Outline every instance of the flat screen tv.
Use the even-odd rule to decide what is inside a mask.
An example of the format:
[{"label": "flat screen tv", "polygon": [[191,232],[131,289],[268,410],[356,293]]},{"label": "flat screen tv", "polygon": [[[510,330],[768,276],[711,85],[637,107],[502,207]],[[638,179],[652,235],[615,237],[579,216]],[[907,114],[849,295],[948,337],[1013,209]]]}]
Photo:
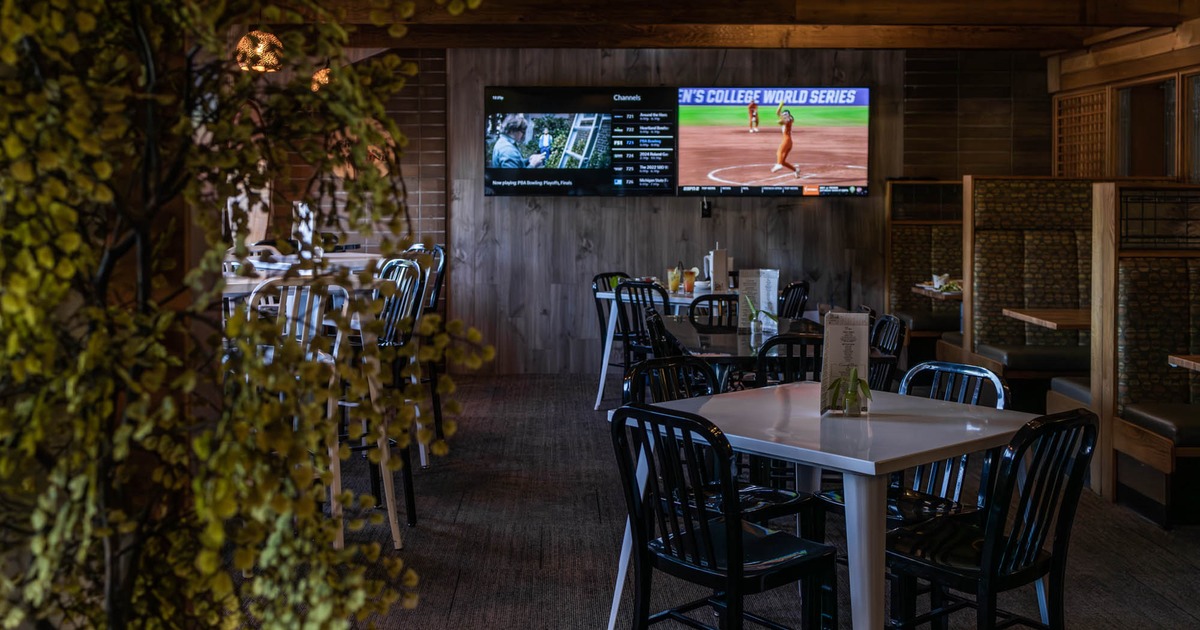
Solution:
[{"label": "flat screen tv", "polygon": [[595,195],[616,196],[675,195],[676,90],[672,88],[563,87],[485,87],[485,195]]},{"label": "flat screen tv", "polygon": [[678,182],[680,195],[733,196],[793,195],[814,196],[867,195],[868,185],[868,142],[869,88],[834,87],[682,87],[678,89]]}]

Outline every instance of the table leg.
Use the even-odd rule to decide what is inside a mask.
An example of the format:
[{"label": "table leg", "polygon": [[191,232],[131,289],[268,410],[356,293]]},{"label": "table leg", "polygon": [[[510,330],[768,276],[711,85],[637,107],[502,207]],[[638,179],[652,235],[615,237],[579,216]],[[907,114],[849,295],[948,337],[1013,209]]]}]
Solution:
[{"label": "table leg", "polygon": [[604,349],[601,359],[601,368],[597,395],[594,407],[596,410],[600,409],[608,369],[615,331],[617,315],[616,305],[615,302],[610,310]]},{"label": "table leg", "polygon": [[619,561],[618,572],[611,606],[608,630],[614,630],[615,628],[620,606],[622,594],[632,554],[633,543],[631,525],[627,518]]},{"label": "table leg", "polygon": [[843,475],[845,493],[846,531],[849,562],[849,576],[851,592],[851,617],[853,628],[877,630],[885,625],[884,595],[885,587],[886,477],[882,475],[873,476],[848,474]]}]

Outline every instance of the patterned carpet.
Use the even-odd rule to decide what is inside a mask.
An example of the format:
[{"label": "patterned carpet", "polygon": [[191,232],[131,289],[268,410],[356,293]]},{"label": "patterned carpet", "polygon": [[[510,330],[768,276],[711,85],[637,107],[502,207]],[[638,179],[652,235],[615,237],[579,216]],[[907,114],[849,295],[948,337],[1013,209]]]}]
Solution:
[{"label": "patterned carpet", "polygon": [[[372,620],[380,627],[410,630],[477,629],[602,629],[607,622],[625,513],[609,442],[605,411],[592,411],[595,377],[564,375],[498,377],[459,377],[458,397],[466,406],[449,454],[415,473],[419,526],[406,529],[402,557],[421,574],[420,605],[414,610],[396,610],[386,618]],[[1180,528],[1167,532],[1085,491],[1072,539],[1066,597],[1068,628],[1197,628],[1200,621],[1200,527]],[[747,608],[788,625],[799,627],[799,594],[791,587],[749,598]],[[703,593],[661,574],[655,578],[654,605],[660,608]],[[1034,590],[1030,587],[1001,596],[1000,607],[1036,616]],[[840,573],[841,622],[849,628],[849,591],[844,567]],[[952,618],[951,628],[974,628],[973,613],[964,610]],[[386,524],[350,535],[389,541]],[[627,587],[619,627],[629,628],[631,597]],[[829,518],[829,541],[840,545],[841,523]],[[365,465],[352,461],[346,474],[365,481]],[[605,405],[616,405],[616,379],[609,383]],[[668,621],[656,627],[682,627]]]}]

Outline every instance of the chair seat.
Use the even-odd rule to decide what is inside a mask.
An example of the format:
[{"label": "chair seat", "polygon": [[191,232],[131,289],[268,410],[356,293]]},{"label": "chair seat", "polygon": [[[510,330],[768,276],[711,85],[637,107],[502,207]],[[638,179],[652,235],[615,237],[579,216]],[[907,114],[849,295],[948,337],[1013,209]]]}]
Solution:
[{"label": "chair seat", "polygon": [[[807,505],[815,501],[814,495],[807,493],[800,493],[784,489],[779,489],[750,484],[739,487],[739,501],[743,518],[747,520],[760,521],[798,513]],[[710,499],[710,505],[715,509],[719,509],[720,497],[718,493],[714,499]]]},{"label": "chair seat", "polygon": [[997,345],[980,343],[977,347],[977,354],[995,360],[1011,370],[1026,370],[1044,372],[1088,372],[1090,368],[1090,346],[1013,345]]},{"label": "chair seat", "polygon": [[[981,572],[985,512],[974,511],[937,517],[924,522],[895,529],[887,534],[887,551],[889,562],[900,561],[910,567],[917,566],[935,572],[945,572],[970,580],[979,579]],[[1049,562],[1050,554],[1042,549],[1032,565],[1040,567]]]},{"label": "chair seat", "polygon": [[[975,507],[948,499],[908,489],[889,487],[887,499],[887,513],[888,527],[892,528],[916,524],[942,515],[963,513],[975,511]],[[826,507],[838,511],[844,512],[845,502],[842,488],[820,492],[817,497]]]},{"label": "chair seat", "polygon": [[1193,447],[1200,446],[1200,405],[1187,403],[1143,403],[1126,405],[1120,417],[1130,423],[1172,440],[1177,447]]},{"label": "chair seat", "polygon": [[[792,566],[798,567],[817,559],[834,557],[836,552],[834,547],[806,540],[787,533],[744,521],[741,523],[745,578],[752,578],[762,573],[783,571]],[[723,560],[727,555],[724,550],[725,530],[724,517],[708,521],[717,560],[717,570],[723,571],[727,569]],[[650,548],[659,560],[668,564],[677,564],[678,560],[665,552],[663,538],[649,542]]]}]

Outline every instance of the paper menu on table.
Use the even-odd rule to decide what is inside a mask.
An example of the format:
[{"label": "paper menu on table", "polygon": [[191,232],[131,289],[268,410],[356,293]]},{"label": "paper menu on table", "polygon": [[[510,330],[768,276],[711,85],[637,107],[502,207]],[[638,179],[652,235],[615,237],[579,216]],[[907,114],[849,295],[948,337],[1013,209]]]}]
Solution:
[{"label": "paper menu on table", "polygon": [[851,368],[856,368],[859,378],[866,379],[868,375],[869,349],[869,313],[848,313],[830,312],[825,315],[822,368],[821,377],[821,413],[834,408],[835,396],[831,385],[838,378],[848,378]]},{"label": "paper menu on table", "polygon": [[[738,325],[739,330],[749,330],[751,326],[750,310],[746,302],[747,298],[753,303],[756,309],[774,314],[777,310],[779,269],[747,269],[739,271],[739,285],[737,291],[740,295]],[[764,316],[760,316],[764,323],[764,329],[770,329],[768,323],[774,321]]]}]

